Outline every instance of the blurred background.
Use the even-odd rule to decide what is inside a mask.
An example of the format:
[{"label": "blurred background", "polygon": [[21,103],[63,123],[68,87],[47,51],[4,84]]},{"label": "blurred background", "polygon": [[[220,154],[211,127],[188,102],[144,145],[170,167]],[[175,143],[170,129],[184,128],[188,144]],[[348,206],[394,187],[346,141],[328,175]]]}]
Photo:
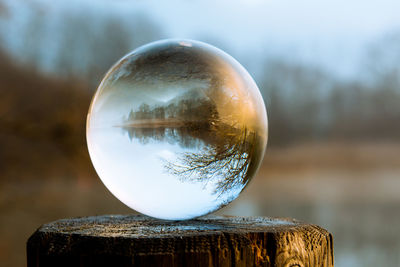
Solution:
[{"label": "blurred background", "polygon": [[322,226],[334,235],[336,266],[400,266],[400,15],[400,2],[394,0],[350,1],[287,0],[191,1],[96,0],[72,1],[28,0],[0,0],[0,266],[25,266],[25,241],[43,223],[66,217],[133,212],[111,195],[98,178],[89,159],[85,137],[85,120],[91,98],[104,74],[114,62],[133,49],[148,42],[164,38],[179,37],[205,41],[227,51],[246,67],[259,86],[268,110],[270,134],[266,156],[257,176],[236,201],[218,213],[223,214],[292,217]]}]

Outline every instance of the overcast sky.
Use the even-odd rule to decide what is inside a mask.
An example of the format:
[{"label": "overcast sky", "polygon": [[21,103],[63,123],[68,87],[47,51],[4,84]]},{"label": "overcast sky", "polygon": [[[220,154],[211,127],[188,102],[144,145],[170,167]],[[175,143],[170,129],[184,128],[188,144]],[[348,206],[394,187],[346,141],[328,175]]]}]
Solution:
[{"label": "overcast sky", "polygon": [[248,60],[255,61],[260,58],[256,56],[252,58],[246,55],[275,55],[290,57],[303,62],[320,64],[340,74],[347,75],[355,71],[360,55],[367,44],[382,37],[387,34],[400,29],[400,1],[394,0],[374,0],[370,1],[362,0],[330,0],[326,1],[316,0],[218,0],[193,0],[189,1],[179,0],[162,1],[148,0],[78,0],[61,1],[43,0],[3,0],[13,6],[16,13],[20,12],[23,18],[24,7],[29,3],[36,2],[43,3],[56,13],[67,8],[79,10],[86,9],[90,12],[99,14],[111,12],[120,15],[122,19],[138,11],[147,15],[163,28],[166,37],[180,37],[210,41],[236,55],[244,54]]}]

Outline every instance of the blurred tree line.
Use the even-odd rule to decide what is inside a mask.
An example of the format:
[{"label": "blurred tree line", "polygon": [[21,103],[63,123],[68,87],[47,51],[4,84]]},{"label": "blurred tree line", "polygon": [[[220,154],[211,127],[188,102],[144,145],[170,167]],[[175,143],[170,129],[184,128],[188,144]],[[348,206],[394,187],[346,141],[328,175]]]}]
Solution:
[{"label": "blurred tree line", "polygon": [[279,60],[271,60],[265,64],[263,71],[264,75],[259,78],[258,84],[263,93],[269,115],[270,131],[270,142],[279,145],[303,141],[316,141],[332,139],[355,141],[398,141],[400,133],[400,32],[391,35],[370,46],[364,58],[364,63],[356,80],[341,80],[320,69],[308,66],[289,63]]},{"label": "blurred tree line", "polygon": [[[86,149],[85,136],[85,121],[90,99],[97,85],[109,67],[118,59],[139,45],[164,37],[162,30],[147,17],[137,13],[127,19],[119,19],[117,15],[97,16],[82,12],[66,12],[59,14],[58,25],[47,25],[43,9],[34,7],[30,14],[28,26],[21,35],[24,45],[22,59],[10,56],[7,47],[0,45],[0,144],[0,170],[11,175],[25,170],[20,166],[28,166],[25,176],[31,176],[33,168],[41,175],[64,166],[66,172],[92,172]],[[267,106],[270,132],[270,146],[283,145],[297,142],[318,141],[336,139],[356,141],[364,140],[399,141],[400,132],[400,31],[371,45],[361,69],[359,79],[353,80],[339,80],[322,69],[271,58],[266,59],[260,75],[256,79]],[[3,5],[0,17],[0,41],[6,38],[4,28],[10,15]],[[47,50],[55,51],[49,54]]]}]

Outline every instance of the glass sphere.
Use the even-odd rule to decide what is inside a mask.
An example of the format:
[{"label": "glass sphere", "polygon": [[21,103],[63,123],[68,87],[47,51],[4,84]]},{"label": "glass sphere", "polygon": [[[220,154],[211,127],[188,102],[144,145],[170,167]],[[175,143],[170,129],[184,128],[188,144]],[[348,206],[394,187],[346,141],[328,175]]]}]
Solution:
[{"label": "glass sphere", "polygon": [[190,40],[163,40],[140,47],[121,59],[111,68],[103,79],[94,96],[88,113],[87,124],[87,140],[90,156],[96,171],[107,188],[120,200],[128,206],[144,214],[161,219],[180,220],[194,218],[214,211],[226,205],[236,198],[255,174],[262,160],[267,141],[267,115],[262,97],[254,81],[245,69],[233,58],[224,52],[208,44]]}]

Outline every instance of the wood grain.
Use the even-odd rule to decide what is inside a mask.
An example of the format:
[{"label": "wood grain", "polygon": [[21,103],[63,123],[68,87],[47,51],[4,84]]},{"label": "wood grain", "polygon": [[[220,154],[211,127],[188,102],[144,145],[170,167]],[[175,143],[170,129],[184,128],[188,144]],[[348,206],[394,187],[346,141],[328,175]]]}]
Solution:
[{"label": "wood grain", "polygon": [[333,239],[331,234],[322,228],[290,219],[258,217],[247,217],[209,216],[187,221],[164,221],[138,215],[108,215],[104,216],[65,219],[46,224],[39,228],[29,239],[27,245],[27,253],[28,267],[39,266],[239,266],[284,266],[290,267],[333,266]]}]

